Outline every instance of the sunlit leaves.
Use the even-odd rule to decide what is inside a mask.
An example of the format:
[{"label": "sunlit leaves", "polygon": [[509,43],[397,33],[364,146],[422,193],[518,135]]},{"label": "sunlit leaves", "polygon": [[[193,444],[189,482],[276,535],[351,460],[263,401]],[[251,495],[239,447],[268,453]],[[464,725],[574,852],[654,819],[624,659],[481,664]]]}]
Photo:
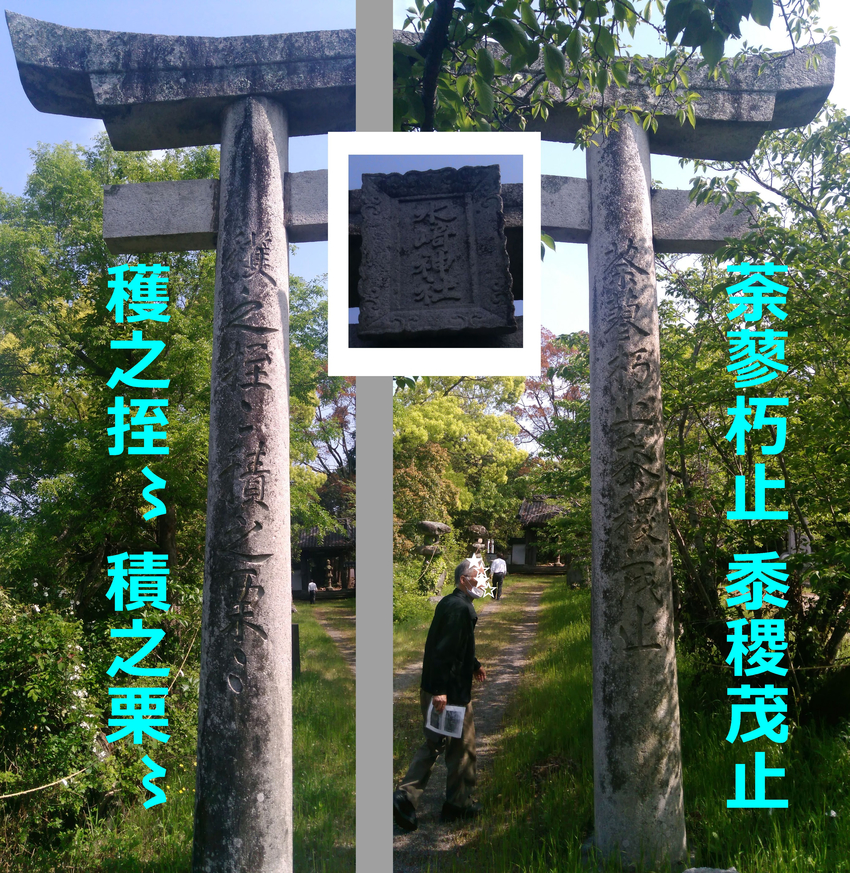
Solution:
[{"label": "sunlit leaves", "polygon": [[494,106],[494,97],[492,89],[488,83],[484,81],[481,76],[476,75],[474,78],[474,88],[476,97],[481,111],[484,115],[488,116],[492,114]]},{"label": "sunlit leaves", "polygon": [[701,50],[704,58],[709,65],[713,67],[719,63],[723,56],[725,41],[723,34],[716,30],[713,30],[701,45]]},{"label": "sunlit leaves", "polygon": [[773,0],[752,0],[752,5],[751,16],[756,23],[765,27],[769,27],[771,23],[773,14]]},{"label": "sunlit leaves", "polygon": [[493,57],[489,50],[485,47],[481,47],[477,52],[477,70],[479,75],[485,82],[489,82],[494,78],[495,68]]},{"label": "sunlit leaves", "polygon": [[566,49],[567,54],[574,67],[578,67],[581,56],[582,47],[581,34],[579,28],[574,28],[571,32],[567,40]]},{"label": "sunlit leaves", "polygon": [[624,61],[617,61],[611,65],[611,76],[617,85],[624,88],[628,87],[629,83],[629,67]]},{"label": "sunlit leaves", "polygon": [[510,55],[522,58],[524,63],[529,51],[529,41],[523,29],[518,22],[503,18],[494,18],[490,21],[487,31]]},{"label": "sunlit leaves", "polygon": [[563,86],[566,66],[564,55],[560,50],[550,44],[543,47],[544,64],[544,68],[547,78],[554,84],[559,87]]},{"label": "sunlit leaves", "polygon": [[[603,94],[612,84],[622,89],[646,87],[660,97],[672,98],[680,123],[696,124],[686,64],[698,65],[700,53],[712,76],[728,80],[734,65],[722,62],[728,37],[738,37],[743,19],[764,23],[772,18],[772,3],[765,0],[677,0],[648,2],[639,10],[629,1],[601,2],[594,0],[461,0],[455,4],[447,31],[448,43],[440,58],[441,70],[434,116],[435,130],[523,129],[531,119],[545,119],[556,101],[577,108],[583,123],[576,141],[583,146],[597,127],[607,132],[619,112],[636,112],[642,125],[655,128],[658,122],[650,108],[619,104]],[[425,61],[412,42],[394,57],[394,128],[400,130],[419,129],[426,114],[422,95]],[[643,64],[627,53],[623,43],[641,20],[665,36],[671,48],[662,59],[645,59]],[[804,6],[787,6],[785,24],[796,41],[811,29]],[[434,4],[412,6],[407,26],[421,39],[432,18]],[[459,99],[454,101],[446,89],[455,91]]]},{"label": "sunlit leaves", "polygon": [[613,36],[607,28],[600,26],[594,26],[594,34],[593,47],[600,57],[606,60],[613,59],[616,53],[617,47]]}]

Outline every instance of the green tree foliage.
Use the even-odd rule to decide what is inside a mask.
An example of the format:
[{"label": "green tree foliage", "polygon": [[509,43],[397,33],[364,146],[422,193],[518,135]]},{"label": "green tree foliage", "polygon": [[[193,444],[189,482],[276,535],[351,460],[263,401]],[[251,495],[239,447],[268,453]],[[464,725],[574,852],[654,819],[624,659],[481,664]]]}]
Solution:
[{"label": "green tree foliage", "polygon": [[[589,550],[589,483],[584,466],[589,463],[589,432],[586,333],[560,339],[543,329],[540,374],[527,378],[424,378],[397,377],[394,414],[395,614],[398,621],[417,612],[416,594],[431,593],[443,571],[450,572],[459,559],[466,556],[469,525],[484,525],[499,551],[507,551],[510,539],[523,533],[517,515],[523,499],[546,495],[568,510],[547,532],[554,551],[584,561]],[[421,519],[449,524],[453,532],[442,539],[443,553],[432,560],[415,552],[423,537],[416,525]],[[567,447],[576,456],[569,461],[556,453]]]},{"label": "green tree foliage", "polygon": [[725,411],[735,400],[725,368],[727,349],[723,336],[729,322],[728,276],[711,271],[683,274],[671,283],[672,299],[665,315],[668,343],[678,350],[666,357],[665,411],[668,422],[668,463],[676,486],[671,491],[682,513],[676,540],[684,572],[710,620],[709,601],[715,601],[710,579],[724,573],[722,565],[734,550],[784,549],[785,527],[765,522],[736,523],[733,541],[719,503],[734,501],[734,475],[752,476],[753,464],[768,462],[768,478],[784,478],[783,504],[798,539],[805,535],[811,542],[812,555],[792,555],[788,560],[793,582],[785,617],[795,666],[814,669],[797,673],[797,684],[805,690],[821,669],[835,664],[850,626],[846,607],[850,599],[850,515],[850,312],[845,291],[850,265],[847,225],[850,214],[850,124],[844,113],[828,106],[810,128],[766,136],[751,160],[741,164],[700,164],[704,171],[733,170],[732,176],[695,179],[694,197],[729,204],[740,195],[739,178],[747,177],[769,195],[769,200],[752,193],[745,199],[759,205],[752,232],[717,254],[722,261],[786,264],[790,272],[778,280],[789,288],[785,322],[787,372],[765,386],[759,396],[788,397],[786,448],[771,464],[759,447],[771,444],[773,437],[755,430],[748,434],[745,455],[738,455],[725,437],[731,419]]},{"label": "green tree foliage", "polygon": [[[510,414],[523,392],[524,379],[516,377],[397,377],[394,399],[394,473],[393,484],[395,572],[394,577],[394,620],[402,621],[418,616],[423,610],[423,596],[439,591],[442,581],[452,581],[455,565],[468,554],[469,525],[484,525],[490,536],[503,543],[516,532],[516,514],[527,486],[528,454],[514,444],[520,429]],[[422,520],[447,524],[452,532],[441,537],[440,550],[437,555],[423,555],[415,550],[425,542],[416,524]]]},{"label": "green tree foliage", "polygon": [[519,428],[509,413],[523,391],[523,379],[515,377],[434,377],[397,389],[394,399],[394,512],[396,520],[395,554],[402,558],[419,540],[415,525],[421,519],[454,525],[461,543],[468,534],[462,529],[471,524],[479,524],[505,538],[508,534],[509,526],[519,504],[515,487],[527,455],[513,443]]},{"label": "green tree foliage", "polygon": [[589,386],[589,337],[585,331],[550,339],[544,346],[544,373],[543,384],[552,386],[548,391],[552,397],[552,411],[536,438],[541,448],[540,456],[544,464],[539,487],[548,495],[555,496],[566,512],[548,522],[549,536],[558,541],[564,554],[570,561],[590,566],[590,409]]},{"label": "green tree foliage", "polygon": [[543,327],[541,333],[541,371],[539,377],[530,377],[525,380],[525,388],[512,413],[520,429],[517,439],[520,444],[527,445],[534,451],[546,433],[556,427],[559,419],[570,416],[568,402],[582,399],[582,387],[562,375],[571,363],[576,353],[576,348]]},{"label": "green tree foliage", "polygon": [[[163,626],[167,636],[148,660],[172,667],[172,677],[189,656],[168,700],[172,741],[155,751],[161,765],[194,749],[200,608],[203,574],[215,256],[210,251],[145,255],[144,262],[170,265],[168,323],[142,322],[145,338],[163,340],[166,348],[144,375],[171,379],[168,389],[139,395],[168,397],[168,456],[109,455],[111,418],[106,412],[117,392],[106,385],[115,366],[127,367],[132,354],[110,349],[111,340],[128,339],[133,325],[118,324],[106,307],[110,297],[108,267],[128,260],[110,255],[102,239],[102,186],[116,183],[216,177],[219,153],[214,147],[169,151],[157,159],[148,153],[115,153],[103,136],[91,148],[39,145],[24,197],[0,194],[0,731],[2,794],[30,788],[92,765],[94,769],[64,790],[32,794],[9,802],[34,811],[32,838],[43,841],[74,822],[82,807],[110,795],[142,795],[139,747],[104,743],[109,706],[107,668],[121,647],[109,637],[109,626],[126,626],[107,599],[107,555],[150,551],[169,554],[169,612],[142,609],[146,627]],[[327,308],[324,283],[291,279],[291,434],[293,527],[336,524],[320,494],[330,474],[346,479],[346,508],[353,498],[353,383],[326,376]],[[168,483],[160,493],[169,511],[152,522],[142,520],[149,506],[142,496],[145,463]],[[342,474],[333,465],[338,457],[347,463]],[[128,403],[135,389],[124,389]]]},{"label": "green tree foliage", "polygon": [[[642,81],[660,93],[673,90],[681,104],[681,119],[695,123],[693,105],[700,95],[689,91],[686,64],[698,50],[704,63],[723,73],[722,57],[728,40],[741,37],[740,23],[747,18],[768,27],[776,10],[796,44],[809,33],[816,0],[676,0],[633,3],[629,0],[502,0],[432,0],[415,0],[404,23],[412,35],[394,46],[394,127],[398,130],[480,130],[522,128],[531,118],[545,118],[554,100],[574,105],[589,116],[585,139],[602,123],[609,124],[617,110],[633,110],[650,125],[652,117],[628,102],[629,82]],[[627,43],[638,25],[654,29],[670,47],[666,56],[653,61],[628,54]],[[600,98],[610,84],[624,89],[617,98]]]},{"label": "green tree foliage", "polygon": [[[735,280],[713,260],[704,259],[700,268],[681,270],[659,263],[668,294],[660,306],[662,381],[674,580],[681,596],[680,615],[686,643],[721,661],[729,650],[726,621],[744,616],[739,608],[725,609],[726,574],[735,554],[788,550],[788,526],[794,526],[798,545],[804,535],[810,540],[811,554],[793,552],[785,558],[790,575],[787,606],[776,617],[785,618],[791,668],[788,676],[801,709],[838,714],[842,697],[832,692],[832,683],[846,682],[846,645],[850,599],[850,515],[850,309],[847,302],[850,201],[850,123],[842,112],[828,108],[810,129],[766,136],[752,159],[742,164],[702,164],[706,172],[733,171],[731,176],[695,179],[694,197],[740,208],[740,178],[744,175],[771,193],[771,200],[745,195],[754,216],[754,231],[717,254],[720,263],[786,263],[791,271],[778,280],[789,288],[786,320],[773,328],[786,331],[786,372],[753,394],[758,397],[788,397],[786,447],[780,455],[761,455],[761,447],[774,444],[774,429],[750,431],[741,456],[726,438],[732,419],[726,411],[735,404],[734,376],[727,372],[731,302],[727,289]],[[589,430],[585,406],[576,410],[576,419],[541,439],[559,467],[551,476],[574,484],[589,480]],[[755,463],[766,463],[767,479],[785,479],[785,490],[773,492],[768,507],[789,510],[789,521],[729,521],[725,514],[735,506],[735,476],[743,475],[752,483]],[[588,376],[586,351],[560,372],[580,384]],[[588,513],[589,493],[584,491],[582,512]],[[765,608],[756,617],[772,617],[772,608]]]},{"label": "green tree foliage", "polygon": [[48,602],[61,608],[72,607],[81,619],[103,615],[110,604],[96,594],[103,583],[107,550],[180,547],[171,580],[179,600],[183,580],[195,580],[202,567],[204,510],[214,258],[211,253],[171,253],[154,257],[171,267],[169,286],[171,319],[167,324],[144,322],[145,337],[163,340],[167,349],[149,369],[152,377],[170,377],[168,418],[170,456],[146,459],[149,467],[168,481],[166,501],[174,510],[158,524],[143,524],[140,517],[148,507],[143,499],[139,457],[109,455],[107,411],[116,393],[105,384],[115,366],[128,366],[129,354],[111,350],[109,341],[127,338],[128,325],[118,325],[106,308],[109,296],[107,268],[116,262],[102,241],[101,192],[103,184],[213,175],[217,169],[217,151],[207,148],[188,154],[171,153],[160,163],[141,153],[117,154],[102,140],[92,149],[41,146],[35,153],[35,165],[23,199],[4,195],[0,209],[0,480],[3,513],[0,520],[3,560],[1,585],[23,601],[29,600],[34,583],[47,592]]},{"label": "green tree foliage", "polygon": [[297,560],[297,537],[300,530],[317,526],[323,531],[339,527],[338,519],[355,518],[356,462],[355,437],[356,388],[354,377],[330,377],[327,373],[327,292],[323,284],[317,281],[306,283],[296,277],[290,281],[290,373],[291,457],[297,462],[292,469],[291,490],[293,551]]}]

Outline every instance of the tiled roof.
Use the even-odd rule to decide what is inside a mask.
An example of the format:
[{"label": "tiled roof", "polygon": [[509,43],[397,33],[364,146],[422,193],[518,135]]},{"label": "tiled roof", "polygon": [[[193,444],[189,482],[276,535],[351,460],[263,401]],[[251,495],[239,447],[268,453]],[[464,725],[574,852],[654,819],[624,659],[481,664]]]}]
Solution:
[{"label": "tiled roof", "polygon": [[333,548],[343,549],[355,548],[355,528],[349,519],[345,519],[340,522],[345,530],[326,533],[322,538],[320,535],[319,528],[315,527],[301,532],[299,537],[298,544],[301,549],[320,548],[326,549]]},{"label": "tiled roof", "polygon": [[524,499],[522,504],[518,512],[518,518],[523,526],[528,526],[536,524],[541,524],[558,515],[566,511],[563,507],[551,502],[544,497],[529,499]]}]

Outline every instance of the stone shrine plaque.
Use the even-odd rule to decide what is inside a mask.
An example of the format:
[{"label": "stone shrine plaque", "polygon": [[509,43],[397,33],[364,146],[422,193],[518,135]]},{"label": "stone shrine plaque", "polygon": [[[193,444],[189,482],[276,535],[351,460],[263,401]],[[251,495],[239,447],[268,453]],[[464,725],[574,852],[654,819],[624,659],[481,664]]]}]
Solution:
[{"label": "stone shrine plaque", "polygon": [[359,284],[360,310],[358,333],[360,337],[396,339],[461,333],[499,334],[516,332],[510,269],[506,246],[499,166],[494,165],[386,174],[364,174],[362,184],[362,255]]}]

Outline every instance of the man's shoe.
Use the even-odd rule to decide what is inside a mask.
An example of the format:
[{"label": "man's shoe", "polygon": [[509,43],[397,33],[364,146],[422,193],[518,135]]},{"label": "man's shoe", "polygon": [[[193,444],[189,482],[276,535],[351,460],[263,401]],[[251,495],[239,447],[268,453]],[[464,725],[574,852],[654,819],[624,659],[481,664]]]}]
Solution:
[{"label": "man's shoe", "polygon": [[415,831],[418,827],[417,819],[414,806],[404,793],[400,790],[396,790],[393,795],[393,802],[394,822],[403,830],[409,832]]},{"label": "man's shoe", "polygon": [[462,820],[469,820],[477,818],[480,814],[482,810],[480,803],[474,802],[464,807],[457,806],[451,803],[447,802],[442,806],[441,821],[446,822],[452,822]]}]

